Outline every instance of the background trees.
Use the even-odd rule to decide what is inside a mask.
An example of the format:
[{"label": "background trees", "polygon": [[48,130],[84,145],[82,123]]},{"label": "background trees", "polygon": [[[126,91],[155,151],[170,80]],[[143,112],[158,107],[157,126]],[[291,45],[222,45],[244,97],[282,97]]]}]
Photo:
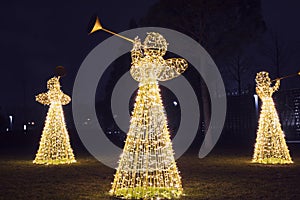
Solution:
[{"label": "background trees", "polygon": [[[237,54],[244,46],[255,41],[265,30],[265,24],[261,12],[261,1],[259,0],[181,0],[160,0],[151,7],[145,17],[139,23],[140,26],[158,26],[173,29],[179,31],[188,35],[200,43],[210,54],[220,69],[225,63],[227,58]],[[201,120],[200,124],[204,126],[203,130],[207,129],[210,118],[210,100],[207,88],[200,75],[196,79],[194,70],[191,66],[185,73],[184,76],[189,78],[189,80],[196,92],[200,106]],[[238,83],[239,91],[241,90],[241,75],[243,67],[241,57],[238,55],[236,64],[231,66],[238,75],[234,77]],[[199,130],[194,143],[197,146],[201,140],[198,138],[204,136],[203,131]]]}]

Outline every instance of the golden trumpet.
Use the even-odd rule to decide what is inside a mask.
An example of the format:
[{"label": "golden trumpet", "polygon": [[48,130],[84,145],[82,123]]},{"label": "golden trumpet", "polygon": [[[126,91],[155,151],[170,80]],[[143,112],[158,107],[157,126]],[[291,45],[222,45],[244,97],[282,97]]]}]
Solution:
[{"label": "golden trumpet", "polygon": [[300,75],[300,71],[295,74],[288,75],[283,77],[277,78],[271,81],[273,82],[274,81],[281,80],[286,78],[293,77],[299,75]]},{"label": "golden trumpet", "polygon": [[134,40],[131,39],[116,33],[107,29],[103,28],[98,17],[97,17],[92,30],[91,30],[89,34],[91,34],[95,32],[100,30],[104,31],[113,35],[115,35],[130,42],[134,43]]}]

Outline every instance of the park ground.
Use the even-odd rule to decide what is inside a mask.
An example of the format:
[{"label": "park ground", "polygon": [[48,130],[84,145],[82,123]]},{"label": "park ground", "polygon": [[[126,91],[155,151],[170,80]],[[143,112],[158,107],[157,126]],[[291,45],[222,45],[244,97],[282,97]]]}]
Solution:
[{"label": "park ground", "polygon": [[[186,154],[177,160],[178,167],[181,172],[182,179],[185,196],[181,200],[192,199],[198,200],[203,199],[300,199],[300,144],[289,144],[290,151],[294,161],[293,165],[269,165],[251,164],[251,159],[252,149],[248,147],[236,147],[229,145],[215,148],[207,157],[200,159],[194,153]],[[115,170],[107,167],[85,152],[76,155],[78,163],[77,164],[56,166],[44,166],[31,164],[34,154],[22,149],[7,148],[1,149],[0,160],[0,199],[10,200],[15,199],[37,199],[41,200],[48,199],[54,200],[85,199],[89,200],[110,199],[114,199],[108,195]]]}]

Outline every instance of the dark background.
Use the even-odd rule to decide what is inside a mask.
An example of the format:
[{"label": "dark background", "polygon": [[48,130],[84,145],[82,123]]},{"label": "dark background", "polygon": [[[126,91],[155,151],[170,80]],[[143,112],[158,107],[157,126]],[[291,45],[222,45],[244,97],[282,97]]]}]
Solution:
[{"label": "dark background", "polygon": [[[75,165],[43,166],[31,164],[37,150],[48,108],[35,101],[35,95],[47,91],[46,81],[53,76],[55,67],[61,65],[65,67],[67,75],[61,79],[62,90],[71,97],[73,84],[80,65],[91,50],[110,35],[103,32],[98,32],[92,35],[87,35],[87,27],[91,18],[95,14],[99,16],[104,26],[116,32],[121,32],[135,27],[154,26],[169,28],[185,33],[200,43],[209,53],[217,64],[225,83],[228,103],[226,122],[219,142],[210,154],[203,159],[198,159],[198,153],[210,116],[210,103],[205,84],[191,65],[183,75],[191,84],[196,93],[201,109],[201,119],[198,133],[188,152],[176,161],[182,177],[185,196],[181,199],[300,199],[299,185],[300,169],[299,149],[300,133],[300,96],[299,77],[283,80],[279,91],[273,95],[293,161],[294,165],[262,165],[250,164],[255,141],[259,110],[255,108],[254,93],[256,72],[263,70],[269,71],[272,79],[300,71],[299,23],[300,15],[300,2],[295,0],[161,0],[101,1],[97,0],[77,1],[12,1],[0,2],[0,92],[0,199],[111,199],[108,194],[113,178],[114,170],[105,166],[86,152],[78,136],[72,118],[71,103],[63,107],[72,147],[77,161]],[[99,84],[106,85],[102,91],[99,86],[95,98],[98,118],[108,136],[115,144],[122,146],[127,133],[121,132],[114,122],[110,109],[110,94],[119,77],[130,68],[130,56],[126,54],[108,67]],[[170,90],[162,89],[163,102],[166,109],[171,136],[175,135],[180,119],[180,101],[176,107],[173,103],[176,99]],[[13,115],[13,130],[9,128],[9,115]],[[28,132],[22,132],[23,124],[27,124]],[[133,95],[128,110],[132,109]]]},{"label": "dark background", "polygon": [[[146,26],[158,26],[170,28],[183,32],[201,43],[211,55],[217,64],[224,80],[228,96],[254,95],[254,80],[256,72],[263,70],[269,71],[272,78],[287,75],[299,71],[300,53],[299,38],[300,32],[299,23],[300,15],[299,11],[300,5],[299,1],[267,0],[242,0],[218,1],[214,0],[186,1],[179,0],[151,1],[142,0],[126,1],[104,1],[64,2],[55,0],[50,2],[33,1],[27,2],[9,1],[0,5],[0,35],[1,67],[0,90],[2,95],[0,99],[1,115],[7,121],[8,114],[13,116],[16,130],[22,129],[22,124],[33,121],[38,130],[42,128],[48,107],[41,105],[35,101],[35,95],[46,91],[46,81],[54,74],[54,70],[57,65],[62,65],[67,69],[67,75],[61,81],[63,91],[71,96],[76,73],[84,59],[93,48],[110,35],[101,31],[89,36],[87,32],[87,26],[92,16],[98,15],[104,26],[116,32],[121,32],[131,28]],[[281,87],[282,91],[299,88],[299,77],[284,80]],[[67,123],[72,128],[71,104],[64,106]],[[197,77],[190,76],[188,71],[186,77],[192,80],[197,80]],[[124,69],[129,69],[128,62],[124,62]],[[228,110],[234,112],[234,108],[229,105]],[[111,73],[106,80],[112,81]],[[206,99],[205,94],[200,95]],[[107,87],[113,87],[109,83]],[[200,85],[199,90],[204,89]]]}]

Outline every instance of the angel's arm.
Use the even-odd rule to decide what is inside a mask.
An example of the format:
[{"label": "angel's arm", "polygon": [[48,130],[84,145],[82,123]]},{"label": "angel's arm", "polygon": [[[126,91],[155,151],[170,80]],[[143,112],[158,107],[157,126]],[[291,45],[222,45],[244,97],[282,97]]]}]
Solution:
[{"label": "angel's arm", "polygon": [[178,76],[184,72],[187,69],[188,65],[187,61],[185,59],[181,58],[173,58],[165,60],[165,64],[164,68],[163,68],[158,76],[158,80],[160,81],[164,81],[172,79]]},{"label": "angel's arm", "polygon": [[137,36],[134,41],[134,44],[132,50],[131,49],[132,66],[137,66],[141,58],[143,57],[142,48],[141,42],[139,38]]},{"label": "angel's arm", "polygon": [[51,102],[50,101],[47,93],[40,93],[42,94],[38,94],[36,97],[36,101],[42,104],[46,105],[50,105]]},{"label": "angel's arm", "polygon": [[271,88],[272,90],[272,92],[274,92],[278,90],[280,85],[280,80],[279,79],[277,80],[276,81],[275,85]]},{"label": "angel's arm", "polygon": [[139,82],[141,81],[142,75],[142,68],[140,66],[132,65],[130,69],[130,73],[133,79]]},{"label": "angel's arm", "polygon": [[64,105],[68,104],[71,100],[70,96],[69,96],[65,94],[63,94],[61,98],[61,104]]},{"label": "angel's arm", "polygon": [[130,73],[133,78],[134,79],[139,82],[140,82],[141,78],[141,71],[142,69],[140,65],[141,65],[141,62],[140,62],[143,56],[142,49],[142,47],[140,39],[137,36],[134,41],[133,49],[131,51],[131,55],[132,61],[131,65],[132,65],[130,69]]}]

